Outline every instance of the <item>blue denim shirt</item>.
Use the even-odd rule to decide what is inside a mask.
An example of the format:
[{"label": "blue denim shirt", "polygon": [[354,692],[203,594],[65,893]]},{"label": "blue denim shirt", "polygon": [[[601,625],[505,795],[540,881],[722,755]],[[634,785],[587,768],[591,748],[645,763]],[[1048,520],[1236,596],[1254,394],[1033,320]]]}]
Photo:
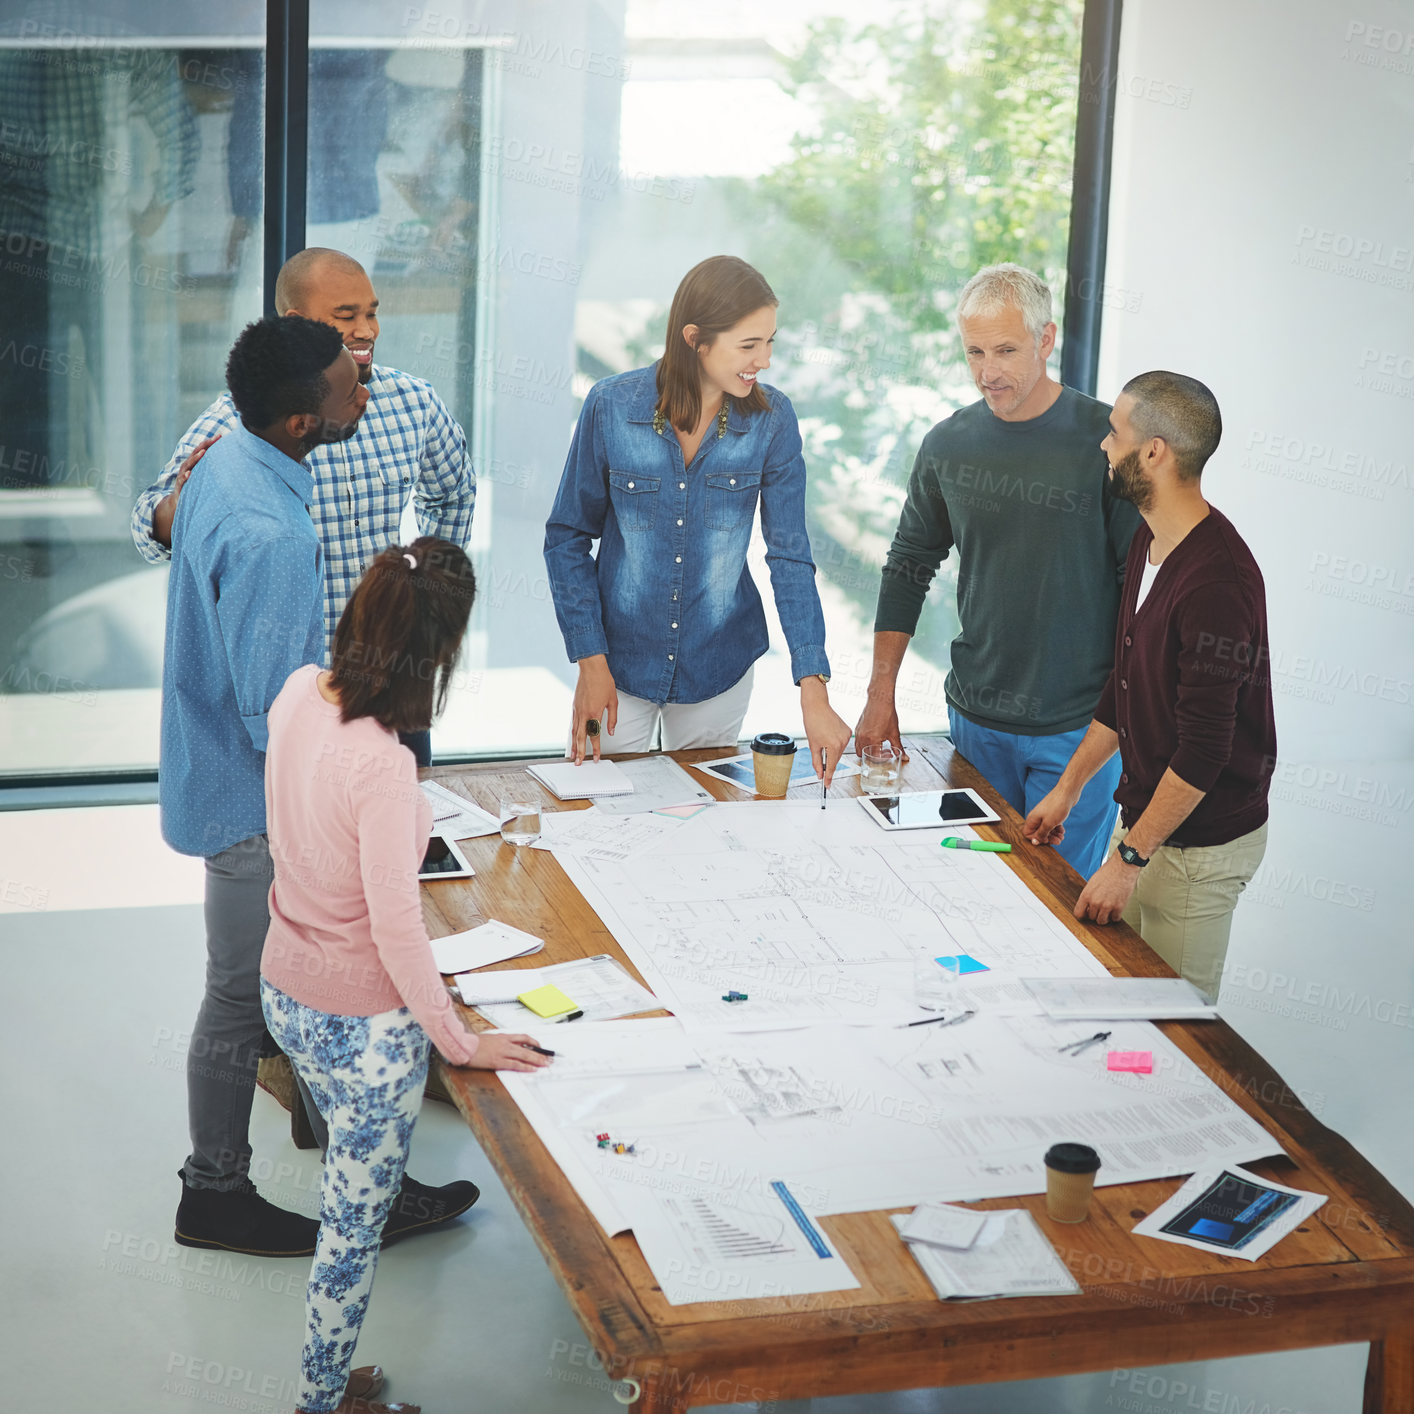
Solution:
[{"label": "blue denim shirt", "polygon": [[681,447],[670,426],[655,432],[656,368],[648,367],[604,379],[592,388],[583,406],[546,531],[545,558],[556,612],[570,661],[605,653],[618,689],[658,704],[702,702],[731,688],[768,648],[767,626],[759,593],[746,564],[758,502],[775,602],[790,652],[793,679],[829,671],[824,645],[824,624],[804,516],[806,475],[797,420],[788,398],[762,384],[770,410],[746,416],[731,399],[725,435],[710,426],[690,467],[684,467]]},{"label": "blue denim shirt", "polygon": [[314,484],[309,470],[238,424],[208,451],[177,504],[167,602],[159,779],[161,827],[166,842],[178,852],[209,857],[266,830],[264,775],[268,711],[291,672],[305,664],[323,661],[323,550],[309,514]]}]

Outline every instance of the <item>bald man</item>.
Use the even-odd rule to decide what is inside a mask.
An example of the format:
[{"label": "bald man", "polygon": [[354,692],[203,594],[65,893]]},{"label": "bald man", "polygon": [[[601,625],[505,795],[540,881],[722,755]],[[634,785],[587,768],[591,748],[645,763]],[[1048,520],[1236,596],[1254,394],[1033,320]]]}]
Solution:
[{"label": "bald man", "polygon": [[[340,252],[316,247],[295,254],[281,269],[276,286],[276,313],[302,315],[337,328],[370,395],[365,415],[353,440],[317,447],[305,461],[314,479],[312,518],[324,550],[326,655],[343,608],[372,556],[399,540],[399,525],[409,497],[415,502],[420,533],[444,539],[465,548],[470,538],[476,485],[463,431],[428,382],[374,362],[379,302],[367,273],[357,261]],[[187,429],[159,478],[138,497],[131,520],[132,539],[145,560],[156,565],[170,559],[171,527],[181,489],[209,446],[239,421],[229,395],[223,394]],[[405,738],[421,765],[430,765],[430,747],[425,732]]]}]

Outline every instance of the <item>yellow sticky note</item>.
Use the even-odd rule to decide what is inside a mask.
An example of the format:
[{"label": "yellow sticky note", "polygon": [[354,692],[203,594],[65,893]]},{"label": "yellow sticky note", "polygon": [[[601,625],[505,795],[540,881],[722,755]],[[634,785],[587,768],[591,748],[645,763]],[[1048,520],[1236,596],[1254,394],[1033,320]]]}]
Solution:
[{"label": "yellow sticky note", "polygon": [[555,985],[548,984],[518,995],[517,1000],[537,1015],[543,1018],[555,1017],[576,1009],[576,1003]]}]

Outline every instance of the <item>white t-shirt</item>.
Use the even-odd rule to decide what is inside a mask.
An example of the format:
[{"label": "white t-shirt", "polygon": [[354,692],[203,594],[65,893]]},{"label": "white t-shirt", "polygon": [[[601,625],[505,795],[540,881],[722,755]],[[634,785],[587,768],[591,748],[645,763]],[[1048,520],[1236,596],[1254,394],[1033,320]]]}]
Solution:
[{"label": "white t-shirt", "polygon": [[1147,557],[1142,575],[1136,603],[1136,612],[1141,608],[1151,589],[1161,565],[1152,563]]}]

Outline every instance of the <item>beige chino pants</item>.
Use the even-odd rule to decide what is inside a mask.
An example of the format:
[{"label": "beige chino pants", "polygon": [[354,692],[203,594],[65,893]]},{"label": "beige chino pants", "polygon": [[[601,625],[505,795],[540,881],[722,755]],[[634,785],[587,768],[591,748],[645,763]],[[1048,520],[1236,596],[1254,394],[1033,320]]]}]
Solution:
[{"label": "beige chino pants", "polygon": [[[1164,961],[1213,1000],[1217,997],[1229,941],[1232,916],[1239,896],[1255,873],[1266,851],[1267,823],[1256,830],[1222,845],[1183,848],[1161,846],[1140,873],[1136,888],[1122,917]],[[1118,823],[1111,840],[1112,849],[1124,837],[1124,826]]]}]

